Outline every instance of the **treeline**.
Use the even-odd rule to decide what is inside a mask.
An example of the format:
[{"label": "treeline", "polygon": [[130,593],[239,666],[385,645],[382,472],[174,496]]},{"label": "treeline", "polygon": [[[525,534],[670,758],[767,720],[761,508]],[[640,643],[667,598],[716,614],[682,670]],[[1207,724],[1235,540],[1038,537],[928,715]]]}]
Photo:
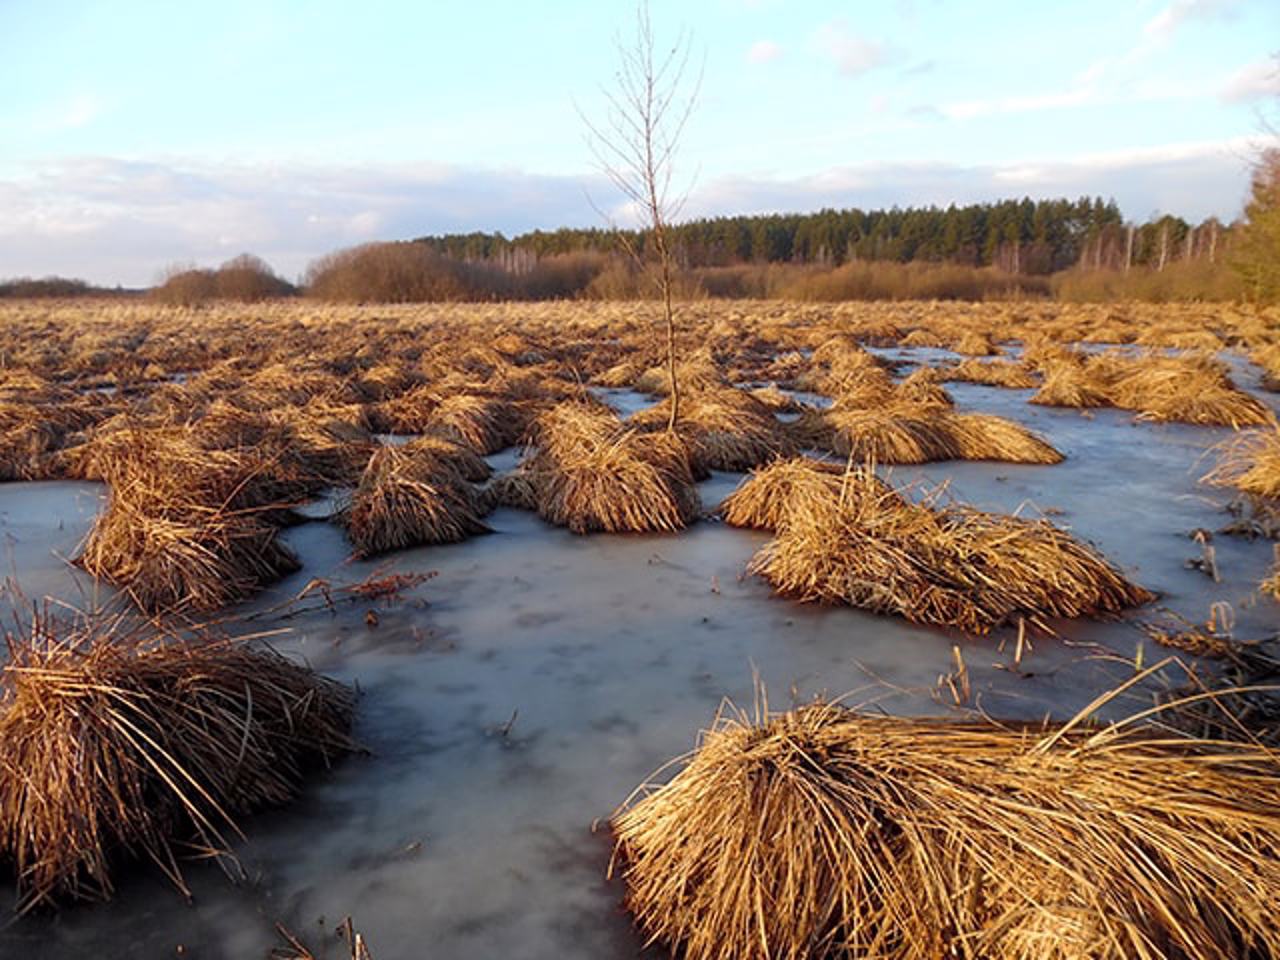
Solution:
[{"label": "treeline", "polygon": [[[969,267],[990,267],[1029,276],[1046,275],[1077,267],[1120,270],[1144,267],[1160,269],[1177,260],[1204,259],[1217,263],[1231,232],[1213,217],[1197,224],[1167,214],[1143,224],[1126,224],[1114,201],[1084,197],[1077,200],[1013,200],[985,204],[864,211],[826,209],[817,213],[724,217],[691,221],[670,227],[679,263],[686,269],[770,263],[784,263],[832,267],[866,261],[946,263]],[[475,233],[420,237],[417,242],[442,255],[460,261],[494,263],[515,274],[548,256],[616,250],[622,242],[643,253],[647,236],[644,232],[565,228],[551,232],[535,231],[509,239],[500,233]]]},{"label": "treeline", "polygon": [[164,280],[150,291],[150,298],[160,302],[175,305],[193,305],[215,300],[229,300],[252,302],[295,295],[298,291],[295,287],[276,274],[265,261],[254,255],[246,253],[229,260],[216,269],[205,269],[194,267],[170,267]]},{"label": "treeline", "polygon": [[126,291],[119,288],[111,289],[94,286],[81,279],[56,276],[40,278],[23,277],[0,281],[0,298],[70,298],[130,295],[133,291]]},{"label": "treeline", "polygon": [[[809,300],[987,299],[1043,296],[1069,300],[1180,300],[1277,299],[1275,242],[1280,161],[1261,164],[1253,185],[1255,197],[1241,222],[1227,227],[1212,218],[1197,224],[1166,215],[1141,224],[1125,223],[1115,202],[1091,198],[865,211],[851,210],[694,220],[671,227],[678,261],[677,289],[683,297],[770,298]],[[262,259],[246,253],[213,269],[174,266],[148,296],[164,304],[193,305],[216,300],[257,301],[300,294],[332,302],[396,302],[576,299],[636,299],[654,296],[652,279],[625,250],[645,255],[646,233],[567,228],[527,233],[508,240],[502,233],[449,234],[406,241],[372,243],[331,253],[311,263],[299,287],[284,280]],[[48,279],[0,282],[0,296],[84,296],[108,293],[78,280]]]}]

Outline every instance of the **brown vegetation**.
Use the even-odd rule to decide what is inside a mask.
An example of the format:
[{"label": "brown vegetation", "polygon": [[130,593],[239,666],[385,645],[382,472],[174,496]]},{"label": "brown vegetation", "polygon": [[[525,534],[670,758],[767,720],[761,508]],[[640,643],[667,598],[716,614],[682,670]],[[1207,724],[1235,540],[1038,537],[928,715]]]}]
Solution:
[{"label": "brown vegetation", "polygon": [[358,556],[367,557],[412,546],[458,542],[473,535],[490,531],[481,518],[484,512],[479,496],[455,465],[428,444],[409,447],[385,447],[374,453],[341,518]]},{"label": "brown vegetation", "polygon": [[666,432],[645,433],[624,426],[609,410],[582,403],[567,403],[554,407],[539,418],[535,426],[536,451],[522,468],[534,493],[538,513],[550,523],[567,527],[575,533],[604,532],[671,532],[681,529],[698,516],[701,507],[694,483],[689,450],[679,436]]},{"label": "brown vegetation", "polygon": [[25,636],[8,638],[8,662],[0,675],[0,848],[14,866],[23,910],[68,899],[106,899],[112,895],[114,870],[122,859],[149,859],[188,897],[176,854],[188,842],[205,855],[229,855],[228,837],[237,834],[235,816],[287,802],[297,794],[309,765],[330,762],[355,747],[348,734],[353,710],[352,692],[264,648],[238,642],[122,633],[117,623],[95,621],[67,627],[40,619]]},{"label": "brown vegetation", "polygon": [[1208,483],[1234,487],[1244,492],[1261,497],[1280,500],[1280,424],[1242,432],[1226,441],[1217,448],[1217,464],[1201,479]]},{"label": "brown vegetation", "polygon": [[[1150,593],[1129,581],[1100,554],[1049,523],[981,512],[963,507],[940,508],[911,502],[863,468],[846,473],[839,483],[791,483],[783,489],[789,500],[757,511],[764,519],[777,521],[777,535],[752,558],[748,570],[767,579],[781,593],[801,601],[847,604],[879,613],[897,614],[917,623],[954,627],[972,634],[985,634],[995,627],[1023,620],[1047,631],[1049,617],[1107,616],[1154,599]],[[750,486],[761,482],[757,476],[744,483],[743,500],[758,500]],[[768,498],[771,477],[766,470],[759,500]]]},{"label": "brown vegetation", "polygon": [[912,720],[816,704],[752,722],[744,717],[721,717],[669,784],[644,790],[611,820],[617,839],[615,867],[627,884],[627,904],[644,932],[688,960],[872,956],[896,960],[932,960],[943,955],[1021,959],[1090,957],[1100,960],[1270,956],[1280,949],[1280,923],[1272,906],[1280,895],[1280,783],[1274,754],[1257,745],[1173,737],[1134,722],[1091,729],[1083,715],[1065,725],[1042,729],[990,721]]}]

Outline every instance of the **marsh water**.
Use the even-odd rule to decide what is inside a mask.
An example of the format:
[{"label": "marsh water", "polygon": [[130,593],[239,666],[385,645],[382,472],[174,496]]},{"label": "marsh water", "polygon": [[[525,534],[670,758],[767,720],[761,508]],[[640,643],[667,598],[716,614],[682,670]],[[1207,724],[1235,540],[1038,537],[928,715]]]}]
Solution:
[{"label": "marsh water", "polygon": [[[608,815],[667,761],[689,750],[726,700],[749,710],[757,675],[775,708],[823,695],[900,714],[940,714],[956,708],[940,676],[952,670],[957,646],[969,672],[973,707],[1014,719],[1065,718],[1132,671],[1136,655],[1150,663],[1164,655],[1130,623],[1058,622],[1059,638],[1038,638],[1017,668],[1009,635],[975,639],[847,609],[799,605],[773,596],[767,584],[744,576],[745,564],[768,536],[704,521],[675,536],[575,536],[526,513],[503,509],[489,518],[494,532],[461,544],[405,551],[373,562],[352,562],[341,529],[320,519],[284,531],[305,567],[236,612],[257,618],[241,630],[282,629],[273,645],[360,689],[357,734],[370,751],[315,775],[296,805],[244,819],[245,839],[235,847],[245,877],[234,882],[212,863],[192,862],[185,870],[196,899],[190,906],[146,867],[126,873],[114,901],[15,920],[0,929],[0,957],[262,958],[280,941],[274,925],[281,922],[321,956],[340,955],[333,926],[350,914],[377,958],[617,958],[648,955],[621,907],[622,887],[609,879]],[[891,470],[895,483],[945,482],[954,499],[999,512],[1048,513],[1162,596],[1156,605],[1201,623],[1216,600],[1230,603],[1241,639],[1276,632],[1280,606],[1256,593],[1272,559],[1270,543],[1215,536],[1221,584],[1185,564],[1200,553],[1188,532],[1222,527],[1229,493],[1200,485],[1205,451],[1229,432],[1213,428],[1137,423],[1123,410],[1057,410],[1028,405],[1031,392],[951,383],[959,408],[1001,413],[1036,429],[1068,456],[1060,466],[950,463]],[[50,597],[84,610],[111,597],[68,564],[100,505],[101,488],[92,484],[32,483],[0,485],[0,514],[11,603]],[[357,606],[286,605],[315,577],[340,586],[390,572],[435,572],[396,603]],[[711,508],[742,479],[719,473],[700,487]],[[628,412],[641,403],[635,395],[609,390],[606,397]],[[493,460],[508,467],[518,454],[507,450]],[[1111,705],[1121,711],[1147,704],[1145,699]]]}]

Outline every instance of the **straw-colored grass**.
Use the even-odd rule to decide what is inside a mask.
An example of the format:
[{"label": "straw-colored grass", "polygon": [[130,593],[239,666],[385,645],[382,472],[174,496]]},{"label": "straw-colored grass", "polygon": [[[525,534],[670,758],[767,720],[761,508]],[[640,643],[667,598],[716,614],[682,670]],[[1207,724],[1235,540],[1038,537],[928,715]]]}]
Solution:
[{"label": "straw-colored grass", "polygon": [[672,532],[683,528],[700,514],[701,507],[694,484],[689,449],[680,437],[666,431],[645,433],[626,428],[611,412],[581,403],[562,404],[541,415],[533,430],[539,450],[525,463],[537,491],[537,511],[546,520],[580,534],[592,532]]},{"label": "straw-colored grass", "polygon": [[918,408],[927,408],[946,409],[954,406],[954,400],[942,385],[939,371],[934,367],[921,366],[897,383],[894,395],[896,404]]},{"label": "straw-colored grass", "polygon": [[383,447],[372,456],[361,480],[341,514],[341,520],[358,556],[367,557],[412,546],[458,542],[473,535],[490,531],[482,519],[483,505],[475,490],[449,461],[436,454],[431,447]]},{"label": "straw-colored grass", "polygon": [[687,960],[798,960],[815,957],[914,960],[959,957],[1011,960],[1203,960],[1276,956],[1280,940],[1280,773],[1274,753],[1250,744],[1173,737],[1132,721],[1100,729],[1085,726],[1086,715],[1053,729],[980,721],[893,718],[822,703],[759,719],[722,714],[669,783],[643,788],[611,821],[616,837],[614,868],[626,882],[628,906],[645,935]]},{"label": "straw-colored grass", "polygon": [[426,429],[457,441],[482,455],[495,453],[514,443],[523,430],[523,423],[514,406],[499,398],[462,393],[445,397],[426,419]]},{"label": "straw-colored grass", "polygon": [[1217,448],[1218,463],[1201,479],[1207,483],[1234,487],[1244,492],[1263,497],[1280,499],[1280,426],[1275,425],[1254,430],[1244,431],[1230,438]]},{"label": "straw-colored grass", "polygon": [[872,460],[884,464],[915,464],[960,459],[961,452],[947,421],[935,411],[910,409],[833,409],[826,413],[825,418],[832,429],[830,449],[838,455],[858,461]]},{"label": "straw-colored grass", "polygon": [[822,417],[831,432],[826,436],[814,429],[813,417],[800,419],[791,427],[799,436],[799,441],[821,444],[841,456],[860,461],[869,459],[882,464],[916,464],[952,460],[987,460],[1039,464],[1056,464],[1063,459],[1062,454],[1033,432],[1012,421],[990,414],[954,413],[946,408],[900,406],[877,410],[833,408]]},{"label": "straw-colored grass", "polygon": [[992,342],[989,335],[972,329],[962,334],[950,344],[952,350],[960,354],[972,357],[993,356],[997,355],[1001,352]]},{"label": "straw-colored grass", "polygon": [[[90,573],[119,585],[145,610],[153,612],[182,608],[208,611],[246,598],[262,586],[297,568],[296,558],[278,539],[275,525],[285,508],[323,484],[323,478],[298,458],[296,448],[218,436],[219,442],[245,443],[230,450],[206,447],[211,435],[187,428],[121,429],[105,436],[96,445],[90,462],[109,487],[107,503],[85,541],[79,561]],[[225,421],[218,432],[225,435],[230,428]]]},{"label": "straw-colored grass", "polygon": [[1067,359],[1055,359],[1047,361],[1041,366],[1043,373],[1043,382],[1038,391],[1031,397],[1029,402],[1046,406],[1076,408],[1093,408],[1111,406],[1108,383],[1100,379],[1094,371],[1081,359],[1072,356]]},{"label": "straw-colored grass", "polygon": [[142,609],[149,612],[210,611],[247,599],[263,586],[299,569],[298,559],[278,538],[278,531],[263,510],[232,510],[190,502],[158,503],[153,496],[135,487],[111,488],[106,509],[98,516],[77,560],[87,572],[119,586]]},{"label": "straw-colored grass", "polygon": [[471,448],[444,436],[427,434],[411,440],[399,448],[406,453],[434,457],[469,482],[480,483],[489,479],[493,471],[487,462]]},{"label": "straw-colored grass", "polygon": [[796,489],[787,503],[771,512],[780,519],[777,535],[754,555],[747,570],[768,580],[779,593],[806,602],[845,604],[875,612],[899,615],[915,623],[953,627],[975,635],[1021,620],[1049,632],[1048,618],[1113,615],[1154,598],[1149,592],[1131,582],[1096,551],[1049,523],[955,507],[939,510],[926,503],[914,503],[869,476],[863,476],[857,496],[813,483]]},{"label": "straw-colored grass", "polygon": [[995,415],[976,413],[953,413],[946,418],[945,422],[958,450],[960,459],[997,461],[1034,464],[1056,464],[1064,459],[1063,455],[1044,439],[1016,422]]},{"label": "straw-colored grass", "polygon": [[[681,400],[677,430],[691,445],[693,456],[699,468],[732,471],[744,471],[778,457],[794,452],[791,438],[769,408],[745,391],[729,387],[693,392]],[[651,429],[665,429],[670,417],[670,400],[664,401],[631,416],[627,422],[629,426]]]},{"label": "straw-colored grass", "polygon": [[1038,382],[1025,367],[1017,363],[1006,361],[983,361],[972,358],[968,358],[956,364],[940,368],[941,377],[948,381],[967,382],[1013,389],[1021,389],[1037,387]]},{"label": "straw-colored grass", "polygon": [[775,461],[753,471],[721,504],[720,511],[725,521],[733,526],[774,531],[783,525],[789,506],[815,498],[839,500],[844,497],[871,496],[878,500],[892,494],[892,490],[867,469],[860,466],[850,470],[845,465],[803,457]]},{"label": "straw-colored grass", "polygon": [[150,860],[188,897],[177,858],[183,847],[202,855],[227,853],[238,828],[233,818],[258,808],[286,803],[297,794],[309,765],[329,762],[355,747],[348,735],[354,705],[351,691],[265,649],[236,642],[199,639],[184,642],[161,636],[120,635],[116,625],[97,621],[62,630],[44,619],[22,638],[9,637],[9,658],[0,675],[0,845],[15,871],[22,910],[67,900],[110,898],[121,861]]},{"label": "straw-colored grass", "polygon": [[1274,419],[1268,408],[1254,397],[1237,389],[1218,363],[1193,354],[1174,357],[1149,356],[1138,358],[1116,379],[1109,393],[1115,406],[1139,412],[1139,418],[1152,421],[1231,426],[1235,428],[1266,423]]},{"label": "straw-colored grass", "polygon": [[537,511],[539,495],[537,477],[532,471],[517,468],[494,477],[481,494],[483,502],[491,508],[502,506],[531,511]]},{"label": "straw-colored grass", "polygon": [[1264,404],[1236,387],[1221,364],[1211,357],[1194,352],[1169,356],[1153,353],[1130,355],[1112,351],[1085,358],[1071,353],[1041,361],[1045,382],[1030,402],[1049,406],[1084,407],[1112,406],[1136,412],[1141,420],[1239,427],[1267,423],[1274,419]]},{"label": "straw-colored grass", "polygon": [[[676,378],[681,389],[688,392],[713,389],[727,385],[726,376],[707,351],[698,351],[677,361]],[[670,388],[670,373],[667,364],[663,362],[650,367],[634,381],[633,386],[636,391],[657,396],[667,396]]]}]

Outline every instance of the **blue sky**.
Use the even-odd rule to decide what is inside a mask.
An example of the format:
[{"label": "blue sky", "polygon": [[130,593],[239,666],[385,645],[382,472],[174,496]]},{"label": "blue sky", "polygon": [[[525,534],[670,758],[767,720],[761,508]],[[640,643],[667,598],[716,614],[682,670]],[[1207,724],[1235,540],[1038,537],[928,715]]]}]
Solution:
[{"label": "blue sky", "polygon": [[[628,212],[594,167],[581,115],[601,119],[617,59],[614,38],[631,32],[635,7],[629,0],[514,2],[101,2],[0,0],[0,276],[59,273],[107,283],[147,284],[172,262],[215,264],[242,251],[256,252],[292,278],[315,256],[353,243],[467,229],[517,231],[601,223],[593,204],[624,221]],[[1270,0],[1141,0],[1129,3],[764,0],[650,0],[659,39],[687,30],[703,75],[697,105],[683,139],[676,176],[692,186],[687,212],[692,215],[979,201],[1012,196],[1113,195],[1132,219],[1166,211],[1194,218],[1237,216],[1246,191],[1248,163],[1280,101],[1280,5]]]}]

